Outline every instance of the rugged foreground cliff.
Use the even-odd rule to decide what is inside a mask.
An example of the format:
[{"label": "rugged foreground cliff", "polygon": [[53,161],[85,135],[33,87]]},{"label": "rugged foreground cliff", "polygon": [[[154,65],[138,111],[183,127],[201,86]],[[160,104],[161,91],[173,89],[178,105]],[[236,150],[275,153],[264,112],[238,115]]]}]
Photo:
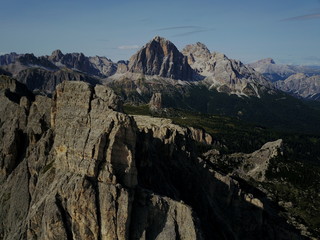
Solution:
[{"label": "rugged foreground cliff", "polygon": [[[196,146],[213,145],[213,138],[202,130],[180,127],[165,119],[159,119],[143,116],[129,116],[123,113],[121,102],[111,89],[100,85],[94,87],[84,82],[64,82],[58,86],[52,99],[31,94],[25,86],[8,77],[2,77],[1,84],[0,103],[0,239],[157,239],[304,239],[295,228],[289,225],[279,216],[278,211],[263,193],[249,187],[242,181],[237,181],[228,175],[224,175],[214,170],[215,157],[210,152],[202,158]],[[259,155],[259,160],[263,164],[277,152],[272,144],[271,154],[264,156],[268,145],[261,150],[262,155],[256,152],[245,161],[254,162],[253,157]]]}]

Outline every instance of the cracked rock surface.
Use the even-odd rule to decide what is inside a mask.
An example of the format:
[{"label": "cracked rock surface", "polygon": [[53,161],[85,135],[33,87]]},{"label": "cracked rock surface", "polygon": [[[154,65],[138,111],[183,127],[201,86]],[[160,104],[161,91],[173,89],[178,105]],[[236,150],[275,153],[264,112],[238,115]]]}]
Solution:
[{"label": "cracked rock surface", "polygon": [[8,77],[1,77],[0,106],[0,239],[95,239],[99,240],[110,239],[303,239],[296,231],[284,221],[270,205],[265,197],[243,188],[239,182],[212,169],[210,163],[198,157],[196,143],[211,144],[213,138],[200,130],[180,127],[166,121],[142,116],[134,117],[123,114],[121,102],[110,88],[102,86],[93,87],[85,82],[64,82],[58,86],[52,99],[41,96],[34,96],[22,85]]}]

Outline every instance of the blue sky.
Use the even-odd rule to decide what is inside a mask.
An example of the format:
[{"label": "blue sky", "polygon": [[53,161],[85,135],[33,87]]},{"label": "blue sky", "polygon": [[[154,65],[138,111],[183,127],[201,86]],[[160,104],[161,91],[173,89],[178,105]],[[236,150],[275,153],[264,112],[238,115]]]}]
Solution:
[{"label": "blue sky", "polygon": [[230,0],[226,1],[220,0],[157,0],[123,0],[119,1],[99,0],[57,0],[53,1],[45,0],[0,0],[1,5],[0,26],[1,31],[0,44],[0,54],[14,51],[20,53],[32,52],[36,55],[50,55],[53,50],[60,49],[64,52],[81,52],[89,56],[99,55],[108,57],[115,61],[122,59],[127,59],[142,46],[156,35],[162,36],[173,42],[181,50],[185,45],[197,42],[202,42],[212,51],[224,52],[230,58],[239,59],[247,63],[272,56],[277,63],[320,65],[320,0],[278,0],[260,1],[246,0],[240,1]]}]

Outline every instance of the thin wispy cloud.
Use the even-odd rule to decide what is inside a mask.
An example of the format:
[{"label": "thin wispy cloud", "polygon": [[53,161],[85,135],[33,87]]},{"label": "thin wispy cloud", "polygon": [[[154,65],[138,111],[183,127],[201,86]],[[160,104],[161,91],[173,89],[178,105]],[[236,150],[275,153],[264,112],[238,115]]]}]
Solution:
[{"label": "thin wispy cloud", "polygon": [[123,46],[118,46],[117,49],[124,50],[130,50],[137,49],[140,47],[137,45],[121,45]]},{"label": "thin wispy cloud", "polygon": [[187,36],[203,32],[207,32],[213,30],[211,29],[203,29],[199,30],[196,30],[182,33],[178,34],[172,35],[172,37],[180,37]]},{"label": "thin wispy cloud", "polygon": [[296,21],[303,20],[316,19],[320,19],[320,12],[315,13],[309,14],[293,17],[284,19],[281,21]]},{"label": "thin wispy cloud", "polygon": [[162,31],[173,30],[188,29],[198,29],[203,27],[197,26],[175,26],[173,27],[169,27],[157,29],[154,31]]},{"label": "thin wispy cloud", "polygon": [[184,26],[177,26],[162,28],[154,30],[157,31],[163,31],[172,32],[176,33],[171,36],[172,37],[180,37],[187,36],[203,32],[205,32],[213,30],[214,29],[210,29],[199,26],[186,25]]}]

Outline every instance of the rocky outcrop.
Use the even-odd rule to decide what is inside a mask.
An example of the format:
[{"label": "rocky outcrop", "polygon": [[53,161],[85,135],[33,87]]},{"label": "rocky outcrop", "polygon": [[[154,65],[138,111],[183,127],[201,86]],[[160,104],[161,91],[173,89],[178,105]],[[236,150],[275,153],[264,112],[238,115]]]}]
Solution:
[{"label": "rocky outcrop", "polygon": [[154,75],[166,78],[189,81],[193,80],[193,72],[188,63],[186,57],[181,54],[175,46],[174,44],[167,40],[158,36],[157,36],[148,43],[143,47],[134,55],[130,59],[128,68],[130,72],[137,73],[141,73],[147,75]]},{"label": "rocky outcrop", "polygon": [[129,61],[125,61],[121,60],[123,61],[118,61],[117,64],[117,72],[115,73],[119,74],[122,74],[127,72],[128,71],[128,67]]},{"label": "rocky outcrop", "polygon": [[229,94],[233,94],[249,96],[260,96],[261,93],[274,87],[260,74],[255,71],[251,68],[236,60],[230,59],[223,54],[214,52],[212,54],[205,45],[199,42],[192,45],[188,45],[183,49],[182,53],[188,57],[188,62],[193,69],[196,70],[199,75],[204,77],[204,81],[210,89],[213,88],[221,92],[225,92]]},{"label": "rocky outcrop", "polygon": [[300,97],[307,99],[314,100],[320,100],[319,96],[320,94],[320,75],[310,76],[310,77],[305,74],[301,73],[300,73],[292,75],[283,81],[278,81],[274,83],[277,88],[283,91],[291,94],[295,96]]},{"label": "rocky outcrop", "polygon": [[[213,139],[211,135],[207,133],[202,129],[198,129],[190,127],[186,128],[187,127],[183,127],[173,124],[172,120],[163,118],[159,118],[144,116],[135,115],[134,118],[140,131],[149,132],[147,131],[152,130],[154,138],[161,139],[166,144],[174,144],[176,140],[176,136],[179,135],[183,136],[185,138],[190,139],[198,143],[201,143],[209,145],[213,144]],[[172,135],[168,135],[168,132],[172,132]]]},{"label": "rocky outcrop", "polygon": [[236,153],[228,155],[221,156],[218,151],[210,151],[204,154],[204,158],[211,162],[216,166],[222,171],[226,173],[231,173],[240,177],[247,180],[254,179],[255,181],[262,182],[266,180],[266,173],[270,166],[270,162],[272,159],[282,155],[283,153],[282,148],[283,143],[282,138],[273,142],[269,142],[265,144],[258,150],[252,153],[248,154],[240,153]]},{"label": "rocky outcrop", "polygon": [[[126,239],[136,237],[143,239],[152,236],[168,239],[188,239],[189,235],[198,239],[198,234],[191,208],[182,203],[151,193],[147,190],[137,189],[136,147],[137,129],[134,119],[120,112],[121,105],[117,96],[108,88],[101,86],[92,87],[84,82],[65,82],[58,86],[52,104],[50,118],[48,114],[49,106],[43,107],[45,97],[40,96],[29,102],[22,97],[20,105],[7,99],[0,111],[7,117],[1,119],[1,133],[6,135],[1,139],[1,156],[7,157],[1,165],[2,180],[0,194],[1,209],[0,230],[1,239],[15,239],[19,238],[36,239]],[[4,89],[15,90],[14,82],[6,82],[1,85]],[[19,143],[24,135],[26,140],[21,149]],[[16,131],[21,131],[22,135],[15,135]],[[6,142],[13,135],[12,141]]]},{"label": "rocky outcrop", "polygon": [[[218,173],[210,166],[210,162],[199,158],[197,144],[210,144],[213,139],[202,130],[180,127],[167,120],[141,116],[132,117],[122,113],[121,102],[111,89],[100,85],[94,87],[84,82],[68,81],[58,85],[52,100],[42,96],[27,97],[23,92],[14,92],[18,83],[11,79],[3,79],[1,83],[1,122],[0,129],[1,139],[0,152],[2,161],[0,165],[1,172],[0,205],[0,239],[7,239],[212,239],[216,238],[221,239],[301,239],[294,229],[287,225],[283,219],[277,216],[276,211],[271,211],[268,200],[259,194],[243,188],[241,184],[228,176]],[[8,96],[9,92],[18,96],[13,102]]]},{"label": "rocky outcrop", "polygon": [[162,101],[162,97],[161,93],[154,93],[151,98],[151,99],[149,103],[149,109],[154,112],[161,111],[161,110],[163,106]]},{"label": "rocky outcrop", "polygon": [[[145,116],[134,115],[134,118],[140,131],[148,132],[148,131],[152,130],[153,136],[158,139],[160,139],[166,144],[174,144],[176,140],[177,135],[181,135],[184,138],[190,139],[198,143],[201,143],[209,145],[213,144],[213,139],[211,135],[207,133],[202,129],[198,129],[190,127],[183,127],[173,124],[172,120],[163,118],[157,118],[153,117]],[[167,134],[170,132],[172,134]]]}]

